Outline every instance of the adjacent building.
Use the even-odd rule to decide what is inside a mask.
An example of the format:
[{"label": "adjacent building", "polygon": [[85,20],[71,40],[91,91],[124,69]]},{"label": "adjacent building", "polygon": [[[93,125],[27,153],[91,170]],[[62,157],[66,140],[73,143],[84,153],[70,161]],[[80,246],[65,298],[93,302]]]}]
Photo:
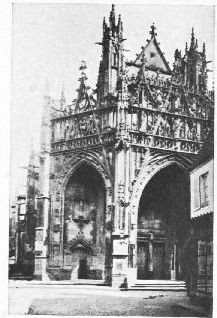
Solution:
[{"label": "adjacent building", "polygon": [[190,176],[191,180],[191,206],[192,236],[191,240],[193,241],[194,246],[194,250],[192,254],[194,256],[195,270],[192,274],[191,280],[190,293],[191,296],[196,299],[206,303],[212,301],[213,287],[213,224],[214,202],[214,138],[213,131],[211,131],[204,143],[202,148],[194,163]]}]

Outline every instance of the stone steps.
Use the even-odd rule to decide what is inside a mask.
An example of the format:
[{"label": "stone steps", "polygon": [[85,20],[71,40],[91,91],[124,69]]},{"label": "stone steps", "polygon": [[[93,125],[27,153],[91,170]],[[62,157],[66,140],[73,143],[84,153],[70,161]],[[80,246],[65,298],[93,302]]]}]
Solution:
[{"label": "stone steps", "polygon": [[8,278],[11,280],[25,280],[29,281],[33,279],[33,276],[19,275],[12,275]]},{"label": "stone steps", "polygon": [[181,281],[176,281],[156,280],[149,280],[139,281],[139,279],[136,283],[124,290],[139,291],[178,291],[182,292],[186,291],[186,289],[185,282]]}]

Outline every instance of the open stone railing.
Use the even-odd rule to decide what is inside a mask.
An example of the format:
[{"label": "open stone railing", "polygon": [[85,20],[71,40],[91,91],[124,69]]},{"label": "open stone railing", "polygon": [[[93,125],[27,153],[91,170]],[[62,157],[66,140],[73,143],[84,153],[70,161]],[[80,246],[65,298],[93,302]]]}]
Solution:
[{"label": "open stone railing", "polygon": [[170,79],[149,78],[147,77],[143,86],[146,91],[141,101],[139,95],[131,92],[135,89],[133,79],[128,83],[127,106],[122,113],[122,119],[118,124],[118,114],[117,97],[92,106],[85,104],[74,112],[70,107],[64,112],[55,112],[51,121],[52,133],[51,152],[55,153],[70,150],[91,147],[98,145],[107,145],[115,142],[118,132],[124,129],[125,135],[131,145],[140,147],[153,148],[178,152],[197,154],[212,125],[212,120],[214,111],[213,102],[208,95],[197,94],[196,92],[187,92],[180,84],[172,83]]}]

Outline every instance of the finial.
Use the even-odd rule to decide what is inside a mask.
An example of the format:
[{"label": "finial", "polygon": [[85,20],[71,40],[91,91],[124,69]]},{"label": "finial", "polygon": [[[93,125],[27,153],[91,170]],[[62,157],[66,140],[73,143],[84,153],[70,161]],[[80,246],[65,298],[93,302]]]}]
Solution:
[{"label": "finial", "polygon": [[185,51],[187,54],[188,49],[188,45],[186,41]]},{"label": "finial", "polygon": [[177,48],[175,51],[175,60],[179,59],[180,57],[181,59],[181,50],[180,52]]},{"label": "finial", "polygon": [[206,50],[205,43],[203,43],[203,53],[205,56]]},{"label": "finial", "polygon": [[198,39],[196,39],[195,48],[198,48]]},{"label": "finial", "polygon": [[195,46],[194,45],[195,36],[194,35],[194,29],[192,26],[191,40],[191,47]]},{"label": "finial", "polygon": [[117,28],[118,26],[118,31],[120,34],[123,30],[123,24],[121,18],[121,14],[119,14],[118,19],[118,23]]},{"label": "finial", "polygon": [[79,82],[83,83],[88,79],[86,74],[85,71],[87,68],[86,60],[85,62],[84,60],[82,61],[81,62],[79,69],[81,72],[81,76],[78,81],[81,81]]},{"label": "finial", "polygon": [[149,33],[151,34],[151,38],[155,37],[157,34],[155,31],[156,29],[154,22],[153,23],[151,27],[151,31]]},{"label": "finial", "polygon": [[110,24],[111,28],[113,26],[115,26],[115,6],[116,5],[112,4],[112,9],[110,13]]},{"label": "finial", "polygon": [[81,61],[81,63],[79,69],[80,70],[81,70],[84,71],[82,70],[87,69],[87,66],[86,61]]}]

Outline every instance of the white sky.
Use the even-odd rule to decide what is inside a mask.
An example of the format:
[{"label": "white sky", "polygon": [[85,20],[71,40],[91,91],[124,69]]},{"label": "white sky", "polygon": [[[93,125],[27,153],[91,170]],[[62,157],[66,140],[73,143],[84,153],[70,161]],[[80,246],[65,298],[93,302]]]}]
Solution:
[{"label": "white sky", "polygon": [[[101,47],[94,43],[102,40],[102,23],[104,15],[108,19],[111,8],[111,4],[24,4],[15,4],[13,9],[12,46],[12,97],[11,120],[11,200],[20,186],[25,183],[24,170],[20,168],[28,163],[31,136],[34,140],[34,147],[38,149],[40,130],[41,111],[46,79],[49,83],[50,94],[55,98],[59,98],[63,81],[65,88],[65,94],[69,103],[75,96],[79,84],[77,80],[79,76],[78,68],[81,60],[87,60],[89,85],[95,89],[101,52]],[[201,49],[204,41],[206,44],[207,60],[214,60],[214,6],[194,6],[140,5],[131,5],[117,4],[115,8],[116,18],[121,14],[124,28],[125,48],[131,51],[125,53],[127,58],[134,58],[136,53],[140,53],[142,45],[145,45],[148,38],[151,24],[155,22],[158,40],[167,60],[172,67],[175,48],[180,48],[184,53],[185,42],[190,43],[191,27],[195,28],[195,36]],[[213,69],[213,63],[209,63],[209,68]],[[212,73],[210,73],[210,84],[212,81]]]}]

